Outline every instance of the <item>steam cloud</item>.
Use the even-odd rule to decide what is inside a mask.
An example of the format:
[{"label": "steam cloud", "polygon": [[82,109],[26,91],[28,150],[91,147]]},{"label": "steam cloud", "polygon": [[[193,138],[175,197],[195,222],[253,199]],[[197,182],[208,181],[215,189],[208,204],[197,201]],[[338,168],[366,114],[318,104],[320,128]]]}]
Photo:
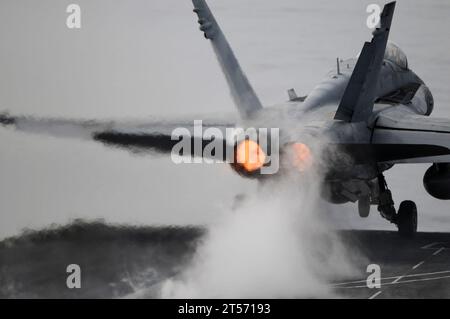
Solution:
[{"label": "steam cloud", "polygon": [[199,246],[191,265],[179,276],[166,280],[161,287],[161,297],[166,298],[269,298],[336,297],[329,282],[334,278],[355,275],[350,256],[335,230],[328,224],[322,213],[327,209],[327,205],[320,200],[320,172],[316,169],[300,176],[287,176],[281,180],[273,181],[259,185],[258,190],[246,197],[236,209],[224,210],[221,220],[211,228]]}]

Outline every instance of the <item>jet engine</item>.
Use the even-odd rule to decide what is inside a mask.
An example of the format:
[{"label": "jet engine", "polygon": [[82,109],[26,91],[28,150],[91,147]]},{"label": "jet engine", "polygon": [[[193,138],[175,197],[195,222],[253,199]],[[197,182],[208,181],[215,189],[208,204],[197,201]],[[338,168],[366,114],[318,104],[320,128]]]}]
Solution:
[{"label": "jet engine", "polygon": [[450,200],[450,163],[440,163],[438,164],[433,164],[426,172],[423,179],[423,183],[426,190],[430,195],[438,199],[445,200]]},{"label": "jet engine", "polygon": [[[256,141],[250,139],[246,139],[236,143],[234,150],[234,159],[231,165],[234,170],[243,177],[254,178],[258,178],[267,177],[278,173],[279,170],[286,172],[291,172],[295,171],[301,173],[306,171],[312,166],[313,158],[311,149],[305,143],[289,143],[284,145],[279,152],[271,152],[271,147],[264,147]],[[267,169],[265,172],[263,168]]]},{"label": "jet engine", "polygon": [[250,139],[245,139],[235,145],[234,152],[234,159],[231,165],[234,170],[243,177],[254,178],[260,177],[260,173],[261,169],[266,163],[267,154],[259,144],[259,143]]}]

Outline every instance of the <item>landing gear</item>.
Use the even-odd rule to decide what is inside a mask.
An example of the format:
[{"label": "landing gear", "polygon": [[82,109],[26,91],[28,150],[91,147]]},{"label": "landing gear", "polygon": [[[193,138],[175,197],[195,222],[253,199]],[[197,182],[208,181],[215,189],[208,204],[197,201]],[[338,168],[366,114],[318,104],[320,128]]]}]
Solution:
[{"label": "landing gear", "polygon": [[401,202],[397,215],[396,222],[399,232],[402,237],[413,237],[417,230],[417,209],[416,204],[412,201],[409,200]]},{"label": "landing gear", "polygon": [[391,191],[387,188],[387,184],[383,174],[379,174],[378,179],[379,187],[378,210],[382,217],[386,219],[392,223],[395,223],[396,215],[396,211],[395,209]]},{"label": "landing gear", "polygon": [[365,197],[361,197],[358,201],[358,208],[359,216],[363,218],[367,218],[369,216],[370,210],[370,197],[368,196],[363,196]]},{"label": "landing gear", "polygon": [[378,179],[379,187],[378,206],[378,210],[383,217],[392,223],[396,224],[398,228],[399,234],[403,237],[413,237],[417,231],[417,209],[416,204],[412,201],[408,200],[401,203],[399,207],[398,213],[396,213],[393,200],[391,191],[388,188],[383,174],[379,174]]}]

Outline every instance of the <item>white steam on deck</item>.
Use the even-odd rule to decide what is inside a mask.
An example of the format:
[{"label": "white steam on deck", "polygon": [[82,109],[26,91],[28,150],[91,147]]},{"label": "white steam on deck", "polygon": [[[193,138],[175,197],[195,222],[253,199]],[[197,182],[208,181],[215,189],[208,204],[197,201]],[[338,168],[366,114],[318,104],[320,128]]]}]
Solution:
[{"label": "white steam on deck", "polygon": [[303,174],[295,173],[280,180],[261,183],[255,192],[247,195],[237,208],[223,211],[222,218],[211,228],[199,246],[191,264],[182,274],[164,282],[161,288],[161,298],[264,298],[335,297],[329,282],[335,278],[355,274],[350,257],[339,237],[321,215],[328,206],[320,200],[320,173],[313,169]]}]

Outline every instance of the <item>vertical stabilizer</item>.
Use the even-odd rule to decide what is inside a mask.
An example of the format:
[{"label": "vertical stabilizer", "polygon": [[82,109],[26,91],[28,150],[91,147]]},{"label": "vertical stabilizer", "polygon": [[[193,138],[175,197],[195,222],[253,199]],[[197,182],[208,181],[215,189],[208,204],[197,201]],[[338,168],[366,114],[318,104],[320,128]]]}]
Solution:
[{"label": "vertical stabilizer", "polygon": [[227,82],[230,89],[233,100],[237,107],[241,117],[246,118],[250,117],[262,108],[261,102],[255,93],[245,74],[242,70],[231,48],[214,17],[205,0],[192,0],[194,7],[194,12],[198,15],[200,27],[200,30],[204,32],[205,37],[211,41],[213,47]]},{"label": "vertical stabilizer", "polygon": [[390,29],[395,7],[395,1],[385,5],[380,17],[380,27],[374,30],[372,41],[365,43],[359,57],[353,72],[336,113],[335,119],[350,122],[354,122],[367,121],[372,114],[375,97],[375,92],[379,74],[384,57]]}]

